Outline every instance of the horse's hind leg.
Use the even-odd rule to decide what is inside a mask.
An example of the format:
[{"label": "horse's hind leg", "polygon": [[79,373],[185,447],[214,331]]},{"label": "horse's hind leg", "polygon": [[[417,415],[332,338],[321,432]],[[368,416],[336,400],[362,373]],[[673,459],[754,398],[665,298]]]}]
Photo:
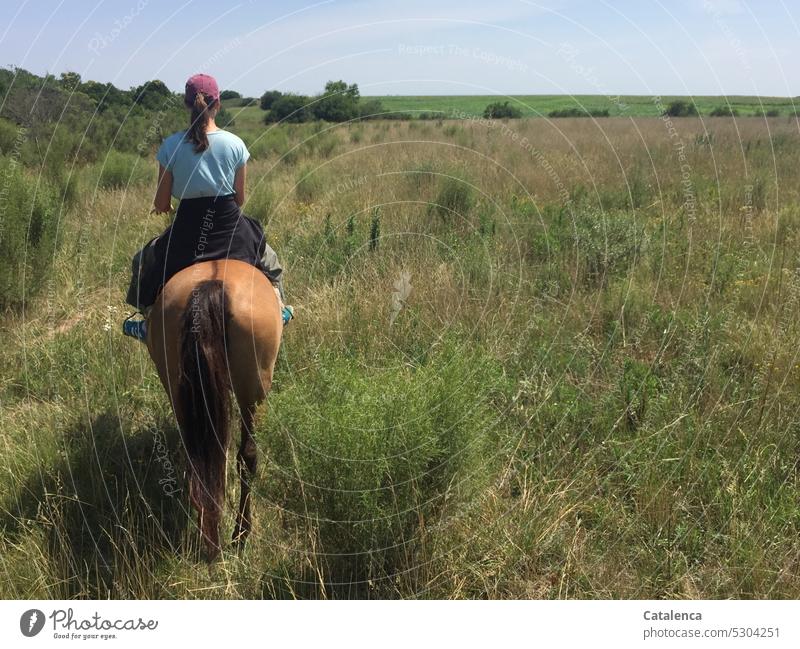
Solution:
[{"label": "horse's hind leg", "polygon": [[237,457],[237,465],[240,481],[240,499],[233,539],[234,543],[243,546],[252,526],[251,515],[251,496],[250,481],[255,475],[257,464],[257,451],[253,434],[256,406],[251,404],[242,408],[241,439]]}]

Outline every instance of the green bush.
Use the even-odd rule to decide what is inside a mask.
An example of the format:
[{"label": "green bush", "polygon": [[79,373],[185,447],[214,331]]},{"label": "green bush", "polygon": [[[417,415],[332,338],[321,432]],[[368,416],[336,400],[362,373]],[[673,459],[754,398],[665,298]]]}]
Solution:
[{"label": "green bush", "polygon": [[548,113],[548,117],[555,118],[578,117],[609,117],[610,114],[608,109],[591,109],[573,107],[569,108],[553,110]]},{"label": "green bush", "polygon": [[683,100],[677,100],[670,103],[666,108],[664,112],[664,116],[677,117],[681,117],[698,116],[698,111],[696,105],[692,102],[688,102]]},{"label": "green bush", "polygon": [[279,122],[298,123],[306,122],[312,120],[314,116],[309,108],[310,100],[308,97],[294,94],[288,94],[278,97],[271,105],[271,107],[265,117],[265,123]]},{"label": "green bush", "polygon": [[521,111],[515,106],[510,105],[508,101],[502,102],[495,102],[488,105],[484,110],[483,117],[489,119],[512,118],[520,118],[522,115]]},{"label": "green bush", "polygon": [[599,212],[588,210],[576,216],[573,225],[574,230],[571,234],[577,255],[581,278],[584,284],[590,288],[607,286],[610,278],[627,274],[640,256],[645,238],[645,233],[633,214],[627,211],[613,212]]},{"label": "green bush", "polygon": [[728,105],[716,107],[711,111],[710,110],[709,116],[714,117],[735,117],[739,115],[738,110]]},{"label": "green bush", "polygon": [[301,147],[297,147],[295,141],[289,139],[286,128],[275,126],[262,132],[259,136],[249,147],[251,155],[256,159],[266,159],[272,156],[278,156],[282,164],[289,165],[293,165],[298,161],[301,151]]},{"label": "green bush", "polygon": [[0,308],[16,307],[34,296],[44,284],[51,269],[55,250],[60,200],[56,190],[43,178],[26,174],[17,160],[3,157],[0,161]]},{"label": "green bush", "polygon": [[493,470],[493,427],[497,416],[491,401],[506,391],[506,380],[498,363],[469,347],[447,342],[422,365],[411,368],[402,362],[387,370],[368,370],[349,357],[325,355],[312,372],[270,396],[270,430],[258,434],[260,444],[275,467],[269,469],[270,499],[282,504],[289,523],[308,530],[318,540],[316,555],[328,577],[332,573],[351,579],[381,576],[414,564],[412,554],[417,537],[443,515],[445,503],[454,509],[469,501],[477,486],[485,484]]},{"label": "green bush", "polygon": [[235,91],[231,90],[225,90],[220,93],[220,99],[223,100],[236,99],[241,98],[241,94]]},{"label": "green bush", "polygon": [[235,119],[232,113],[226,109],[221,105],[215,119],[215,122],[219,128],[226,129],[231,128],[235,126]]},{"label": "green bush", "polygon": [[135,155],[111,150],[105,158],[97,162],[94,168],[96,181],[102,189],[110,189],[125,188],[132,185],[138,185],[147,182],[154,182],[154,176],[150,162]]},{"label": "green bush", "polygon": [[309,139],[305,144],[306,148],[313,154],[319,155],[324,158],[329,158],[340,143],[339,137],[335,132],[329,131],[325,131]]},{"label": "green bush", "polygon": [[16,125],[8,120],[0,118],[0,153],[8,155],[12,155],[15,148],[21,147],[24,140],[24,132]]},{"label": "green bush", "polygon": [[311,107],[314,116],[318,119],[330,122],[343,122],[353,120],[359,116],[359,104],[360,96],[357,84],[347,85],[343,80],[326,82],[324,93],[317,98]]},{"label": "green bush", "polygon": [[324,179],[321,172],[310,166],[304,166],[299,170],[297,178],[297,183],[295,187],[295,193],[299,201],[310,203],[320,196],[324,188]]},{"label": "green bush", "polygon": [[442,178],[439,191],[434,203],[433,208],[444,221],[448,221],[467,217],[475,202],[474,191],[471,185],[466,181],[460,178],[447,176]]},{"label": "green bush", "polygon": [[572,213],[564,209],[556,211],[548,210],[543,214],[544,225],[537,219],[530,219],[530,236],[526,237],[524,254],[531,262],[560,268],[567,267],[577,283],[591,290],[606,286],[611,279],[626,275],[641,256],[646,240],[646,233],[634,214],[627,210],[605,211],[586,206]]},{"label": "green bush", "polygon": [[387,117],[383,114],[387,111],[379,99],[371,99],[370,100],[360,101],[358,107],[358,114],[361,119],[365,120],[370,119],[383,118]]},{"label": "green bush", "polygon": [[275,90],[271,90],[265,92],[261,97],[259,103],[262,110],[270,110],[275,102],[283,96],[282,92]]}]

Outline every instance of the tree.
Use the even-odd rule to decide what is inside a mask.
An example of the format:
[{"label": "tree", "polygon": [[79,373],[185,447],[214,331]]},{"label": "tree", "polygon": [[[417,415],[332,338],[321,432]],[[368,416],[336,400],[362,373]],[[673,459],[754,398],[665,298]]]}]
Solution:
[{"label": "tree", "polygon": [[110,107],[117,106],[126,106],[130,105],[131,99],[129,94],[110,83],[101,83],[91,80],[81,84],[80,90],[95,102],[98,112],[102,112]]},{"label": "tree", "polygon": [[261,96],[260,101],[260,106],[262,110],[270,110],[272,107],[275,101],[282,97],[283,95],[280,91],[274,90],[268,90]]},{"label": "tree", "polygon": [[161,80],[153,80],[131,89],[131,93],[136,103],[146,109],[155,110],[163,108],[165,104],[174,99],[173,93],[169,89]]},{"label": "tree", "polygon": [[79,73],[73,72],[65,72],[60,74],[59,86],[68,91],[75,91],[81,84],[81,77]]},{"label": "tree", "polygon": [[225,90],[220,93],[220,100],[236,99],[241,98],[241,94],[235,91],[231,90]]},{"label": "tree", "polygon": [[356,84],[347,85],[343,80],[327,81],[324,92],[314,104],[311,110],[316,118],[331,122],[342,122],[354,119],[359,116],[358,108],[360,96],[359,90]]},{"label": "tree", "polygon": [[510,105],[508,101],[501,102],[496,102],[488,105],[484,111],[483,117],[488,119],[511,118],[520,118],[522,115],[520,110],[515,106]]},{"label": "tree", "polygon": [[290,93],[282,95],[274,101],[271,105],[270,111],[265,118],[265,122],[292,122],[296,123],[310,121],[314,116],[308,108],[310,100],[307,96],[298,95]]},{"label": "tree", "polygon": [[670,103],[664,112],[664,116],[675,117],[697,116],[698,112],[694,103],[681,100],[677,100]]}]

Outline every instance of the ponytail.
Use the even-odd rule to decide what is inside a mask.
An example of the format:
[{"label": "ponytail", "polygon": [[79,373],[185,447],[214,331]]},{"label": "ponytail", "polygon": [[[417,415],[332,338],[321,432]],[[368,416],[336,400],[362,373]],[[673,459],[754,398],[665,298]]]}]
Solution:
[{"label": "ponytail", "polygon": [[194,143],[194,148],[196,153],[200,153],[206,150],[209,145],[207,134],[207,129],[210,118],[210,111],[216,102],[213,100],[207,105],[205,95],[200,92],[196,92],[193,103],[194,104],[190,104],[191,109],[190,126],[186,134],[186,139]]}]

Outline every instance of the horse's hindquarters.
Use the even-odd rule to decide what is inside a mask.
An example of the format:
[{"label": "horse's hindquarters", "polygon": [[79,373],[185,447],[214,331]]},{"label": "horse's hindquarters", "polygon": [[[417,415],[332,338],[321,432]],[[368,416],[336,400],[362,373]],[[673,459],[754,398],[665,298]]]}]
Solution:
[{"label": "horse's hindquarters", "polygon": [[[178,420],[190,460],[190,493],[200,516],[201,531],[210,555],[215,556],[219,552],[218,527],[224,494],[225,457],[228,441],[229,388],[233,390],[242,414],[242,443],[238,454],[240,474],[255,470],[255,448],[251,436],[257,407],[269,391],[282,333],[282,322],[277,299],[270,283],[258,269],[243,262],[227,261],[197,264],[178,273],[167,283],[148,316],[148,348]],[[236,536],[242,542],[250,528],[249,505],[249,484],[242,476],[242,493]]]}]

